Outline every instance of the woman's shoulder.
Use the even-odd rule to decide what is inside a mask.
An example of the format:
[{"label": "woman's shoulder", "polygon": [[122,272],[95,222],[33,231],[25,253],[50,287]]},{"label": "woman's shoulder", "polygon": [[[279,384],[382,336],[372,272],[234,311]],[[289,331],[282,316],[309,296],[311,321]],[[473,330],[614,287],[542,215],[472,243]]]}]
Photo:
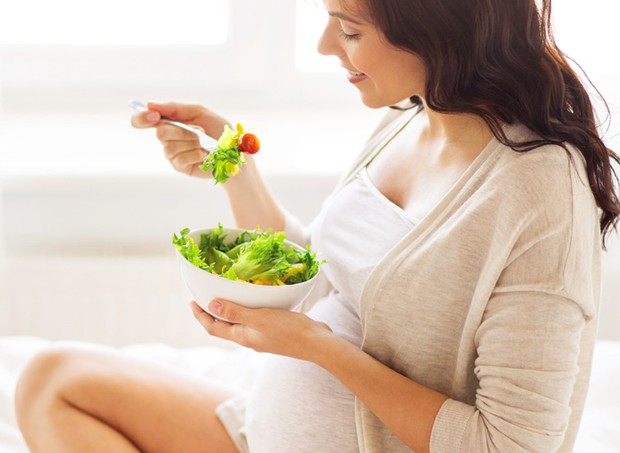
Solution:
[{"label": "woman's shoulder", "polygon": [[[569,194],[578,191],[591,192],[588,181],[585,161],[580,151],[573,145],[569,143],[561,144],[545,144],[526,151],[516,150],[507,146],[500,146],[500,150],[494,170],[513,184],[515,189],[519,189],[525,193],[541,190],[546,194],[546,198],[552,197],[554,190]],[[519,143],[526,143],[541,139],[538,135],[523,125],[515,124],[507,128],[506,133],[510,140]]]},{"label": "woman's shoulder", "polygon": [[[496,146],[478,176],[477,181],[472,182],[469,194],[471,207],[486,214],[485,218],[503,218],[502,223],[506,223],[507,219],[514,225],[513,232],[550,231],[564,230],[568,233],[578,225],[583,225],[585,229],[596,229],[598,222],[597,206],[589,184],[584,160],[579,150],[570,144],[559,145],[553,144],[542,145],[528,151],[517,151],[496,141]],[[526,142],[537,138],[535,134],[523,126],[513,125],[506,130],[509,139],[519,142]]]}]

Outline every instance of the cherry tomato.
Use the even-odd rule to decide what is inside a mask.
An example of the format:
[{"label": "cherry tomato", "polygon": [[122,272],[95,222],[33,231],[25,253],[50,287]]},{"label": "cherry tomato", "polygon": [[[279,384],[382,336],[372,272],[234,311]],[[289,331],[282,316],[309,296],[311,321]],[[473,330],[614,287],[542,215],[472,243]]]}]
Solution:
[{"label": "cherry tomato", "polygon": [[253,154],[259,151],[260,147],[260,143],[258,139],[254,134],[250,133],[245,133],[240,137],[238,142],[239,150],[246,153]]}]

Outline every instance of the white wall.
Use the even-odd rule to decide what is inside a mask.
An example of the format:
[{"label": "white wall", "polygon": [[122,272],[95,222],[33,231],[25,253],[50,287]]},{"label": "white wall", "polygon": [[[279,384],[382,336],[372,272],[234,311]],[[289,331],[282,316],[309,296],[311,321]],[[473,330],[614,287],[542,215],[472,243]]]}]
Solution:
[{"label": "white wall", "polygon": [[[67,338],[118,344],[146,341],[164,342],[172,345],[189,346],[210,341],[191,316],[187,304],[190,297],[181,280],[170,241],[173,232],[185,226],[193,227],[214,225],[219,221],[230,224],[231,217],[223,192],[207,183],[171,174],[167,176],[106,176],[54,178],[13,177],[5,179],[3,202],[8,254],[5,286],[0,293],[0,335],[26,334],[58,339]],[[282,202],[304,221],[309,221],[318,211],[322,201],[336,183],[336,175],[268,175],[268,182]],[[620,242],[617,237],[611,241],[604,257],[603,293],[600,338],[620,340]]]},{"label": "white wall", "polygon": [[[361,107],[355,88],[347,85],[343,72],[303,72],[296,65],[295,2],[290,0],[230,0],[230,12],[236,23],[222,47],[200,43],[180,45],[63,45],[0,45],[0,179],[3,190],[0,199],[0,251],[6,237],[5,287],[0,289],[0,334],[36,334],[56,338],[70,337],[120,344],[136,341],[163,341],[178,345],[202,343],[205,337],[182,304],[188,297],[176,269],[169,242],[172,232],[181,227],[232,221],[221,190],[173,173],[150,131],[136,131],[129,126],[128,98],[199,102],[253,128],[261,137],[264,149],[256,158],[271,184],[287,206],[307,221],[316,211],[321,200],[365,140],[380,114]],[[620,70],[615,55],[603,58],[593,56],[620,39],[618,27],[596,25],[598,19],[613,20],[617,6],[605,0],[588,1],[587,12],[579,0],[555,2],[562,17],[557,40],[572,56],[585,59],[585,68],[607,98],[615,116],[607,136],[609,144],[620,150]],[[601,336],[620,339],[620,248],[615,241],[606,257],[604,297]],[[0,16],[6,20],[15,2],[0,0]],[[108,2],[107,8],[119,8],[117,15],[127,14],[121,2]],[[153,30],[166,24],[149,23]],[[595,19],[582,20],[586,12]]]},{"label": "white wall", "polygon": [[[5,183],[4,202],[8,249],[6,270],[7,284],[0,291],[0,335],[35,335],[55,339],[71,339],[101,342],[117,345],[148,341],[161,342],[178,346],[200,345],[211,341],[192,317],[188,305],[190,297],[182,282],[171,243],[172,233],[184,227],[215,226],[219,220],[225,225],[233,224],[223,191],[207,182],[171,175],[162,177],[142,176],[121,177],[101,176],[89,178],[9,178]],[[337,181],[334,176],[268,176],[268,182],[281,201],[304,221],[309,221],[318,211],[322,201]]]}]

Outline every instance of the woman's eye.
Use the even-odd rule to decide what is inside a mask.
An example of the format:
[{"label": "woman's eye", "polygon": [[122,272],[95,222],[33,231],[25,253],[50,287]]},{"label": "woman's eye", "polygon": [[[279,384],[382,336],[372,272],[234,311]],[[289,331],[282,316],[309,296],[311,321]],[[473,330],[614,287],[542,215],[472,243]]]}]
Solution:
[{"label": "woman's eye", "polygon": [[349,34],[345,33],[343,29],[341,27],[340,32],[340,36],[346,41],[356,40],[359,39],[359,34]]}]

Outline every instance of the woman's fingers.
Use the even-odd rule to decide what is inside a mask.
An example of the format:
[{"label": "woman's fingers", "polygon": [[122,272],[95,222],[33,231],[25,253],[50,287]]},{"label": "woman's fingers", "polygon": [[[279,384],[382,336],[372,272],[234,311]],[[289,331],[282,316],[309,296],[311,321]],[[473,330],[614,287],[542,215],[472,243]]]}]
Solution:
[{"label": "woman's fingers", "polygon": [[250,317],[245,316],[245,312],[251,310],[234,303],[217,299],[210,302],[208,306],[209,312],[220,318],[228,321],[231,323],[244,323],[252,319],[250,315]]},{"label": "woman's fingers", "polygon": [[[208,175],[199,169],[208,153],[201,148],[198,140],[187,140],[181,139],[179,140],[168,140],[162,141],[165,156],[170,162],[174,169],[180,172],[193,176],[207,177]],[[188,132],[186,134],[192,134]]]},{"label": "woman's fingers", "polygon": [[177,153],[168,159],[169,160],[174,169],[190,176],[199,176],[208,177],[207,173],[200,169],[205,155],[207,154],[200,149],[191,150]]},{"label": "woman's fingers", "polygon": [[163,146],[165,156],[170,162],[175,170],[193,176],[207,177],[207,175],[199,169],[208,153],[201,148],[200,144],[195,135],[190,132],[171,125],[162,124],[157,127],[157,136]]},{"label": "woman's fingers", "polygon": [[[131,124],[137,128],[145,128],[157,126],[162,118],[178,121],[191,125],[197,123],[197,120],[205,116],[206,109],[198,105],[194,105],[174,103],[158,103],[150,102],[147,104],[148,110],[135,113],[131,118]],[[175,126],[167,126],[165,130],[170,130]],[[186,134],[191,134],[191,132],[183,131]]]},{"label": "woman's fingers", "polygon": [[[233,321],[228,322],[216,318],[209,313],[205,311],[194,301],[192,301],[190,306],[195,317],[210,335],[220,338],[233,341],[241,345],[246,346],[243,330],[247,327],[242,324],[232,323]],[[215,309],[214,301],[209,306],[209,310]],[[217,316],[226,319],[223,314],[217,314]],[[232,313],[228,313],[229,317]],[[233,319],[236,315],[232,315]]]},{"label": "woman's fingers", "polygon": [[147,111],[135,113],[131,118],[132,125],[137,128],[146,128],[158,125],[162,118],[173,120],[200,127],[206,133],[212,137],[216,138],[220,136],[224,129],[224,126],[229,123],[226,119],[202,106],[194,104],[185,104],[173,102],[162,103],[154,102],[147,102]]},{"label": "woman's fingers", "polygon": [[314,356],[313,351],[319,339],[333,336],[332,331],[327,324],[316,321],[303,314],[286,310],[251,308],[244,307],[232,302],[218,299],[210,302],[208,307],[209,313],[200,308],[196,303],[192,301],[192,309],[196,318],[210,335],[232,341],[242,346],[248,347],[260,352],[267,352],[307,360]]},{"label": "woman's fingers", "polygon": [[161,120],[161,116],[159,112],[153,111],[145,111],[136,113],[131,116],[131,123],[133,127],[142,129],[156,126]]},{"label": "woman's fingers", "polygon": [[194,316],[206,330],[214,321],[215,323],[215,318],[201,308],[195,301],[191,301],[190,306]]},{"label": "woman's fingers", "polygon": [[217,138],[222,134],[225,125],[230,123],[226,119],[204,107],[200,105],[192,104],[184,104],[172,102],[164,103],[148,102],[147,106],[150,110],[158,112],[163,117],[199,127],[211,137]]},{"label": "woman's fingers", "polygon": [[[173,125],[164,123],[157,124],[156,135],[159,141],[163,143],[170,141],[190,141],[198,144],[198,139],[196,135],[191,132]],[[202,128],[196,127],[200,130]]]},{"label": "woman's fingers", "polygon": [[204,158],[208,153],[200,148],[200,146],[188,144],[181,145],[176,143],[166,143],[164,147],[164,153],[166,158],[174,164],[184,165],[182,166],[197,164],[202,162]]},{"label": "woman's fingers", "polygon": [[169,160],[174,169],[187,175],[202,178],[212,178],[211,171],[203,172],[201,167],[208,152],[202,149],[196,135],[186,130],[162,121],[164,119],[179,121],[197,128],[213,137],[219,137],[226,123],[224,119],[205,108],[199,105],[174,103],[163,103],[149,102],[147,106],[149,110],[136,113],[130,117],[132,126],[142,129],[154,127],[159,141],[163,145],[165,157]]},{"label": "woman's fingers", "polygon": [[180,121],[186,123],[191,123],[198,118],[204,115],[206,110],[205,108],[199,105],[189,104],[184,104],[172,102],[163,103],[153,102],[147,102],[148,110],[158,112],[163,117],[173,120]]}]

